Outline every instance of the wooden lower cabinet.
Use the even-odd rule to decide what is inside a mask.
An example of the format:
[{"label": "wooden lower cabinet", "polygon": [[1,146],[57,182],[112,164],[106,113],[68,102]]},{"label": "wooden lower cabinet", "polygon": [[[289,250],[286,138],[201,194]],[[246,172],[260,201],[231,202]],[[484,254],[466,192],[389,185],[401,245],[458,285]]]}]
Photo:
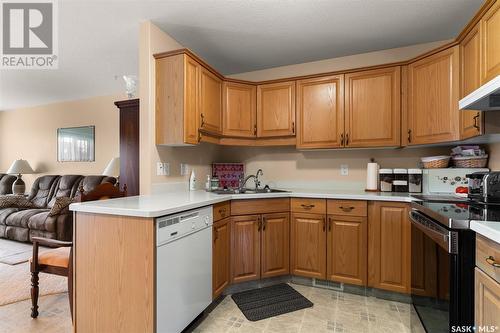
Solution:
[{"label": "wooden lower cabinet", "polygon": [[[475,270],[475,325],[481,327],[500,327],[500,284],[487,275],[480,269],[476,267]],[[490,331],[493,332],[494,328]]]},{"label": "wooden lower cabinet", "polygon": [[260,278],[260,239],[261,215],[249,215],[247,216],[238,216],[232,217],[231,226],[231,283],[243,282]]},{"label": "wooden lower cabinet", "polygon": [[231,276],[230,273],[230,259],[231,237],[231,219],[228,217],[214,223],[213,228],[213,254],[212,273],[213,295],[214,299],[221,294],[225,287],[229,285]]},{"label": "wooden lower cabinet", "polygon": [[411,242],[411,227],[409,219],[409,204],[405,203],[373,201],[368,204],[368,286],[381,289],[403,293],[409,293],[411,281],[411,262],[410,258]]},{"label": "wooden lower cabinet", "polygon": [[322,279],[326,279],[326,216],[318,214],[296,213],[292,213],[291,221],[290,240],[290,254],[291,274],[294,275]]},{"label": "wooden lower cabinet", "polygon": [[436,243],[426,236],[417,227],[411,227],[411,254],[412,258],[411,267],[411,292],[416,295],[428,297],[437,298],[438,289],[437,280],[438,271],[437,270],[438,253],[436,250]]},{"label": "wooden lower cabinet", "polygon": [[327,279],[340,282],[357,285],[366,286],[367,280],[367,217],[331,215],[328,218],[327,247]]},{"label": "wooden lower cabinet", "polygon": [[261,242],[261,277],[266,278],[276,276],[289,274],[289,231],[290,227],[289,218],[289,213],[278,213],[274,214],[268,214],[262,215]]}]

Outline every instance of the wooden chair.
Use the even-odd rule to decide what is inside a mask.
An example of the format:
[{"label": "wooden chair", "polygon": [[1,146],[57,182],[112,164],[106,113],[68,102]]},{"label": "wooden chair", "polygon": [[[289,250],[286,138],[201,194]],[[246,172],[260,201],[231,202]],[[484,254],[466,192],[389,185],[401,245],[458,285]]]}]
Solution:
[{"label": "wooden chair", "polygon": [[[68,277],[68,288],[71,316],[73,317],[72,301],[73,297],[73,273],[72,242],[61,241],[38,237],[32,237],[33,247],[33,254],[30,265],[31,277],[31,298],[32,302],[31,317],[36,319],[38,315],[39,279],[40,272]],[[85,194],[81,186],[79,197],[75,201],[79,202],[101,200],[123,197],[126,197],[126,184],[122,192],[119,188],[109,183],[104,183],[99,185],[93,190]],[[39,246],[45,246],[53,249],[39,253]]]}]

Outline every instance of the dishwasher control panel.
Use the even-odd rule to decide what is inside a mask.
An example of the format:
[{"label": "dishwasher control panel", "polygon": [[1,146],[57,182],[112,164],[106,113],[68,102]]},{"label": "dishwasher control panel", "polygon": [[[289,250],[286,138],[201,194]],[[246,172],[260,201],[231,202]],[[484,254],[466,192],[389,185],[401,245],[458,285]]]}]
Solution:
[{"label": "dishwasher control panel", "polygon": [[157,245],[159,246],[166,243],[208,227],[211,227],[213,223],[213,211],[212,206],[205,207],[176,214],[162,217],[156,219],[156,227]]}]

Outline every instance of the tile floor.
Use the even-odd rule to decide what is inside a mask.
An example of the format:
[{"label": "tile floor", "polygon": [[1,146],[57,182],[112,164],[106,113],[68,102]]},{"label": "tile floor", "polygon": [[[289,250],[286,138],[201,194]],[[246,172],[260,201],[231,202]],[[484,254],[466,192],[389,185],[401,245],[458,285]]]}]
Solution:
[{"label": "tile floor", "polygon": [[[248,321],[237,307],[230,296],[226,297],[193,331],[197,333],[221,333],[225,332],[256,333],[260,332],[271,333],[280,332],[295,333],[311,332],[315,333],[350,332],[380,332],[389,333],[410,332],[410,316],[415,316],[411,305],[403,303],[388,301],[372,297],[368,297],[316,288],[294,284],[290,285],[315,304],[314,307],[255,322]],[[414,332],[425,332],[420,325],[412,330]]]},{"label": "tile floor", "polygon": [[[197,333],[223,333],[227,332],[252,333],[264,332],[269,333],[299,333],[310,332],[314,333],[353,332],[360,333],[364,332],[389,333],[410,332],[410,316],[414,316],[411,305],[403,303],[388,301],[372,297],[368,297],[293,284],[290,285],[314,303],[314,307],[255,322],[247,321],[229,295],[193,330]],[[67,293],[55,295],[40,297],[40,314],[38,319],[34,320],[30,318],[30,300],[24,301],[0,307],[0,333],[24,333],[33,332],[56,333],[72,332]],[[412,332],[424,332],[423,327],[414,327]]]}]

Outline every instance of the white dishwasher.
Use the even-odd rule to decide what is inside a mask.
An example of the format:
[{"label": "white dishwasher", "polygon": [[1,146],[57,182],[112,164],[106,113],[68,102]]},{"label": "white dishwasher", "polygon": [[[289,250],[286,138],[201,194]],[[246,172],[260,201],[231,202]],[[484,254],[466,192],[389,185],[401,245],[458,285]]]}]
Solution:
[{"label": "white dishwasher", "polygon": [[213,221],[212,206],[168,216],[161,217],[156,219],[157,254],[156,285],[157,302],[156,307],[156,321],[158,333],[179,333],[200,314],[201,314],[212,301],[212,227]]}]

